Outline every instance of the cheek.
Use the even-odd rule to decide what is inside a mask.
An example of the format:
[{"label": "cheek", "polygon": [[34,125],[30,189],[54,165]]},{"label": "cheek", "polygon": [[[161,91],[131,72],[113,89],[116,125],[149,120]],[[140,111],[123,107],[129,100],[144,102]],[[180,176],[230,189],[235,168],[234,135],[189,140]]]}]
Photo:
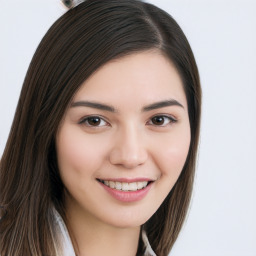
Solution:
[{"label": "cheek", "polygon": [[104,158],[104,149],[98,145],[101,142],[93,139],[89,136],[85,136],[83,131],[77,131],[77,129],[66,129],[64,128],[60,130],[57,139],[57,151],[58,163],[61,175],[61,176],[66,175],[70,176],[76,174],[80,176],[92,174],[99,168]]},{"label": "cheek", "polygon": [[175,136],[169,136],[171,137],[165,139],[160,147],[158,147],[157,152],[157,161],[161,171],[161,175],[165,176],[169,176],[172,180],[177,179],[179,175],[181,172],[186,160],[188,154],[190,143],[190,131],[186,131],[185,133],[176,134]]}]

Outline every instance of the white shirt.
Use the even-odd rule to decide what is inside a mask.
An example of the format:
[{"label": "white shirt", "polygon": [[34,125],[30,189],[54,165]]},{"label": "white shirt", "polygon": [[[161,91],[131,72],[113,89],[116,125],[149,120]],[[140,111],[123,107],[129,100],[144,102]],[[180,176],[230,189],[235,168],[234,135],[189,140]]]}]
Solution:
[{"label": "white shirt", "polygon": [[[58,256],[76,256],[70,237],[67,229],[65,224],[63,220],[57,211],[54,208],[55,224],[55,230],[58,235],[59,235],[57,239],[54,239],[55,247],[56,251],[58,252]],[[146,249],[144,255],[145,256],[156,256],[150,245],[145,231],[143,229],[142,234],[142,239],[145,245]]]}]

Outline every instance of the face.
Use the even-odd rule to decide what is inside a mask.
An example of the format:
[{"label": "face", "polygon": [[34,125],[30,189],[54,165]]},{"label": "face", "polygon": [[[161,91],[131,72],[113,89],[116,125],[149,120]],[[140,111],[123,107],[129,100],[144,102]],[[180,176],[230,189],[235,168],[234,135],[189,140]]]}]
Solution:
[{"label": "face", "polygon": [[56,137],[56,145],[59,169],[61,178],[66,189],[65,198],[67,213],[72,212],[83,218],[92,219],[102,223],[117,227],[133,227],[142,225],[155,213],[174,185],[181,172],[188,153],[190,142],[190,129],[187,103],[181,79],[171,62],[157,51],[149,51],[126,56],[107,63],[82,84],[80,90],[76,93],[70,106],[67,110]]}]

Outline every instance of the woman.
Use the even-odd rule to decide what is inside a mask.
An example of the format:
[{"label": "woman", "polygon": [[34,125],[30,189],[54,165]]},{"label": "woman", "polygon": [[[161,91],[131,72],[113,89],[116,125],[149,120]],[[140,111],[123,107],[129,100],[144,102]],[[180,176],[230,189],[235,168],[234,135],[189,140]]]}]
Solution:
[{"label": "woman", "polygon": [[153,5],[134,0],[88,0],[71,9],[55,22],[41,42],[32,60],[25,79],[11,130],[0,164],[2,218],[0,222],[0,255],[150,255],[167,256],[179,234],[187,212],[192,190],[199,133],[201,96],[199,77],[193,54],[183,32],[174,20],[166,13]]}]

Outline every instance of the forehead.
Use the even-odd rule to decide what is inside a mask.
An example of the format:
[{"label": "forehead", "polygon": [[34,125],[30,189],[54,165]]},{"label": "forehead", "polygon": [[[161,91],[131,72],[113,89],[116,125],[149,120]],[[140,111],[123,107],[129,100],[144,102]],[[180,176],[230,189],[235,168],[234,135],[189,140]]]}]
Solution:
[{"label": "forehead", "polygon": [[130,104],[149,104],[153,101],[160,101],[164,99],[173,98],[182,102],[186,107],[186,100],[181,78],[171,61],[157,51],[148,51],[144,52],[136,53],[110,61],[101,67],[84,82],[77,93],[74,97],[74,101],[81,100],[101,100],[113,104],[121,100]]}]

